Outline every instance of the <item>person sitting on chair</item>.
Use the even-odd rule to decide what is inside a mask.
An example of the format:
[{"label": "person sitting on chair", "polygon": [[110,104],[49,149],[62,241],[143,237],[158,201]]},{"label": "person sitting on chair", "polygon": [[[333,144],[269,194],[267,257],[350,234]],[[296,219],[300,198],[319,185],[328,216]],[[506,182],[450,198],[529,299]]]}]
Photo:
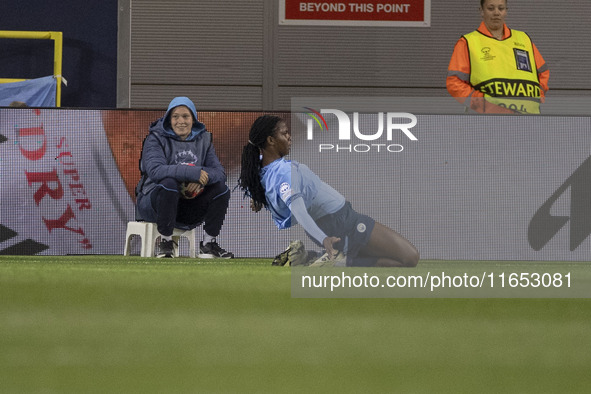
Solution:
[{"label": "person sitting on chair", "polygon": [[164,116],[151,124],[148,136],[144,139],[140,161],[140,169],[142,176],[136,188],[136,220],[155,222],[162,237],[158,257],[173,257],[176,246],[172,238],[174,228],[192,229],[204,222],[204,241],[200,242],[198,258],[234,258],[233,254],[218,246],[217,239],[222,227],[230,200],[230,191],[226,183],[225,171],[216,154],[212,141],[212,135],[198,119],[194,103],[188,97],[176,97],[170,103]]}]

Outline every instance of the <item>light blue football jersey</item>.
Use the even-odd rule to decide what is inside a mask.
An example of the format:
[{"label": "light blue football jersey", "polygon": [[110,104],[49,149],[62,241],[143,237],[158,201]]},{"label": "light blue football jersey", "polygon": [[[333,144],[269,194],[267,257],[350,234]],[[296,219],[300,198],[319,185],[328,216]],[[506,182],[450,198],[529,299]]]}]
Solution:
[{"label": "light blue football jersey", "polygon": [[296,223],[291,214],[291,201],[297,198],[303,198],[308,214],[315,220],[337,211],[345,205],[345,199],[340,193],[320,179],[310,168],[303,164],[280,158],[261,169],[261,182],[264,188],[269,209],[276,224],[280,229],[287,228]]}]

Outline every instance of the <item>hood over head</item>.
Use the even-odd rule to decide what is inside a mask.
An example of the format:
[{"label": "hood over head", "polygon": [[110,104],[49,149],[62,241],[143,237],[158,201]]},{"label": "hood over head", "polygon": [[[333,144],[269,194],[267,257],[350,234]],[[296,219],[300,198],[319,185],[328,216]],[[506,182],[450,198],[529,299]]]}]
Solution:
[{"label": "hood over head", "polygon": [[172,129],[170,119],[170,115],[173,109],[179,106],[184,106],[189,109],[193,116],[193,122],[191,134],[187,138],[187,140],[191,140],[201,133],[207,129],[204,124],[198,121],[197,111],[193,102],[187,97],[182,96],[180,97],[175,97],[170,103],[166,112],[164,116],[153,124],[152,127],[160,125],[165,133],[173,136],[177,136]]}]

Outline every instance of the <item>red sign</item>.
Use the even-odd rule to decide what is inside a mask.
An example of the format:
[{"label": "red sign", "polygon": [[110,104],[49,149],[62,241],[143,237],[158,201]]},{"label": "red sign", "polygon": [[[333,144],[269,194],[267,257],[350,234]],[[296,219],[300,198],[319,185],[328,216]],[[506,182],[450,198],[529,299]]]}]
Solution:
[{"label": "red sign", "polygon": [[326,1],[318,0],[314,1],[298,0],[280,0],[280,24],[314,25],[339,25],[362,26],[430,26],[430,0],[354,0]]}]

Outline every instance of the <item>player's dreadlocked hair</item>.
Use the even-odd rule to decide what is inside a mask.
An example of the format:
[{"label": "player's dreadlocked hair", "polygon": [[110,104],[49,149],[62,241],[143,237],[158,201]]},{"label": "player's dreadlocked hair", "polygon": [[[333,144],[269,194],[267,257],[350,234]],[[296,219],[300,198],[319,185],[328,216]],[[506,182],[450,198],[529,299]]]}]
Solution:
[{"label": "player's dreadlocked hair", "polygon": [[239,187],[245,192],[245,196],[250,197],[258,206],[267,206],[265,195],[265,191],[261,183],[259,173],[261,168],[260,151],[265,145],[268,136],[272,136],[276,133],[276,129],[277,124],[285,120],[277,116],[269,115],[263,115],[256,119],[252,125],[250,130],[248,143],[244,146],[241,159],[241,173],[238,182]]}]

